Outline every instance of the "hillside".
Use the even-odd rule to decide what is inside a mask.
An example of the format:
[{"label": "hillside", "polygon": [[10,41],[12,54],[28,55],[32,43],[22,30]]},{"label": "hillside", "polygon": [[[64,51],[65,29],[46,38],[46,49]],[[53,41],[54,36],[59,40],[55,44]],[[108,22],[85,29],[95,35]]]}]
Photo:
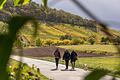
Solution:
[{"label": "hillside", "polygon": [[[63,24],[49,23],[40,23],[38,32],[40,37],[42,38],[40,39],[61,39],[59,38],[63,35],[67,35],[65,34],[71,35],[72,38],[87,38],[93,34],[94,35],[95,35],[99,34],[91,30],[87,29],[85,27],[73,26],[69,25],[71,24]],[[25,34],[29,34],[27,35],[31,34],[32,29],[30,27],[26,28],[29,29],[27,31],[23,31],[24,33]]]},{"label": "hillside", "polygon": [[96,22],[92,20],[85,19],[77,15],[72,14],[64,11],[62,10],[53,9],[49,7],[45,10],[45,8],[44,7],[40,5],[35,3],[36,2],[30,2],[30,3],[26,5],[18,6],[14,7],[13,4],[14,3],[10,0],[8,0],[7,4],[5,4],[3,10],[0,10],[0,21],[2,21],[6,22],[13,16],[19,15],[20,16],[32,16],[36,18],[38,20],[44,22],[49,22],[62,23],[74,25],[81,26],[85,27],[94,31],[96,31]]},{"label": "hillside", "polygon": [[[38,27],[38,31],[36,39],[33,39],[33,34],[34,30],[32,25],[31,24],[31,23],[26,24],[20,33],[21,37],[23,37],[23,39],[26,43],[27,40],[27,43],[32,43],[32,44],[36,41],[34,40],[39,40],[39,44],[40,44],[40,40],[42,41],[41,43],[49,45],[50,44],[61,45],[59,44],[63,45],[62,44],[68,45],[66,44],[82,44],[86,43],[84,44],[89,44],[89,39],[93,38],[91,39],[95,40],[96,43],[101,43],[101,39],[102,37],[106,37],[106,35],[105,35],[101,32],[95,32],[82,26],[74,26],[69,24],[57,23],[50,22],[48,23],[39,22]],[[0,22],[0,26],[1,24],[0,29],[1,33],[7,32],[6,26],[7,28],[7,26],[8,25],[2,22]],[[110,30],[110,32],[117,36],[119,36],[120,34],[120,32],[114,30]],[[62,38],[61,40],[61,37],[65,37],[66,35],[71,38]]]},{"label": "hillside", "polygon": [[[38,44],[51,45],[51,44],[58,45],[67,45],[88,44],[92,44],[97,43],[101,44],[101,40],[102,38],[102,42],[106,44],[107,43],[108,45],[109,40],[106,35],[101,32],[102,31],[97,31],[97,27],[99,27],[95,21],[84,19],[81,17],[80,16],[69,13],[62,10],[60,10],[48,8],[45,11],[44,7],[39,5],[34,2],[31,2],[27,5],[14,7],[13,4],[14,3],[10,0],[8,0],[7,4],[5,5],[3,10],[0,10],[0,28],[0,32],[3,33],[8,31],[7,28],[7,23],[9,19],[13,16],[17,15],[22,16],[32,16],[36,18],[38,20],[39,24],[38,31],[36,39],[33,39],[33,31],[34,33],[33,27],[35,27],[30,24],[32,23],[29,23],[26,25],[25,26],[21,32],[19,38],[24,42],[22,43],[27,42],[27,45],[31,44],[32,45]],[[111,29],[110,32],[116,36],[115,41],[115,42],[120,43],[120,32]]]}]

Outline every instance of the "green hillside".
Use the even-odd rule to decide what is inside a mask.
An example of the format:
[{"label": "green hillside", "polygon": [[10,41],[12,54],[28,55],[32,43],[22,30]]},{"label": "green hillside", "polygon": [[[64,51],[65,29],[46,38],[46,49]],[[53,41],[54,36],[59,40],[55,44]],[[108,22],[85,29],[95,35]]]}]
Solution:
[{"label": "green hillside", "polygon": [[[55,39],[59,40],[61,36],[66,35],[71,35],[72,39],[76,38],[79,39],[86,39],[91,36],[97,35],[102,36],[102,34],[95,32],[91,30],[84,28],[86,27],[78,26],[73,26],[69,24],[64,24],[60,23],[62,24],[50,23],[53,25],[51,25],[47,23],[40,23],[39,26],[38,33],[38,37],[40,37],[42,39]],[[33,29],[29,26],[30,27],[26,27],[25,30],[24,29],[22,33],[27,36],[28,36],[32,35],[32,31]]]},{"label": "green hillside", "polygon": [[[18,37],[23,43],[27,43],[28,46],[30,44],[33,45],[37,44],[42,45],[71,45],[88,44],[111,44],[110,40],[108,38],[105,34],[98,30],[98,26],[99,27],[96,21],[92,20],[85,19],[77,15],[76,15],[66,12],[62,10],[53,9],[49,7],[45,10],[45,8],[44,7],[40,5],[35,3],[36,2],[30,2],[29,4],[17,7],[13,6],[13,4],[12,0],[8,0],[7,3],[6,5],[5,3],[3,10],[0,10],[0,32],[3,33],[7,32],[8,31],[7,28],[8,24],[7,23],[12,17],[17,15],[22,16],[31,16],[37,19],[39,23],[39,24],[37,36],[35,39],[32,38],[34,30],[33,28],[34,26],[30,23],[26,24],[18,36]],[[114,41],[118,44],[120,43],[120,32],[114,30],[110,30],[110,31],[115,37]]]},{"label": "green hillside", "polygon": [[[93,30],[88,29],[83,26],[77,26],[73,25],[75,26],[69,24],[57,23],[50,22],[48,23],[39,22],[38,27],[39,25],[38,30],[37,36],[34,40],[33,37],[34,30],[33,27],[31,23],[26,24],[22,30],[20,34],[20,35],[25,37],[28,41],[32,43],[39,39],[40,41],[38,42],[43,41],[42,43],[49,44],[47,45],[52,44],[58,44],[56,43],[63,45],[63,44],[67,45],[71,44],[72,45],[76,44],[74,45],[81,44],[90,44],[90,41],[94,40],[96,44],[101,44],[101,40],[103,37],[106,38],[106,35],[99,31],[97,32],[91,31]],[[6,26],[8,25],[2,22],[0,22],[1,27],[0,28],[1,33],[6,32],[7,32],[7,29],[4,27],[8,27]],[[114,30],[110,30],[110,32],[116,36],[119,36],[120,34],[120,32]],[[67,38],[65,36],[67,35],[69,37],[71,37],[69,38],[71,39]],[[65,38],[61,39],[63,36]]]}]

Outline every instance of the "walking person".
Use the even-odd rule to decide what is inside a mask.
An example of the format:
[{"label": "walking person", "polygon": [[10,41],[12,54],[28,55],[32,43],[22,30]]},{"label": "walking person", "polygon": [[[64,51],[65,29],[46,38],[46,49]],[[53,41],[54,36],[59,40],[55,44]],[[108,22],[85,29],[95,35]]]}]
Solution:
[{"label": "walking person", "polygon": [[68,50],[65,50],[63,57],[63,60],[65,60],[65,64],[66,66],[65,70],[69,69],[68,68],[70,58],[70,54]]},{"label": "walking person", "polygon": [[58,69],[59,60],[61,57],[59,49],[57,48],[54,53],[56,66],[56,69]]},{"label": "walking person", "polygon": [[75,63],[77,59],[77,53],[73,50],[71,53],[70,59],[71,59],[72,70],[74,70],[75,66]]}]

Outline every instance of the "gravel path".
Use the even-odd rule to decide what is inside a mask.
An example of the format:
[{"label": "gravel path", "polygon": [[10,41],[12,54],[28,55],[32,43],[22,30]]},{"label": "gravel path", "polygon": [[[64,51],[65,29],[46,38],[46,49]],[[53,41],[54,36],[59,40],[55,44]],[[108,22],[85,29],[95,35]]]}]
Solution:
[{"label": "gravel path", "polygon": [[[22,61],[22,62],[26,63],[30,66],[32,66],[32,64],[33,64],[39,68],[42,74],[49,78],[51,80],[83,80],[86,75],[89,74],[90,71],[85,71],[82,69],[77,69],[79,68],[74,69],[77,71],[69,71],[71,70],[64,71],[65,67],[64,65],[60,64],[59,65],[59,69],[57,70],[53,70],[55,67],[55,63],[47,61],[40,60],[23,57],[21,58],[19,56],[12,56],[11,58],[15,59],[16,60],[20,61],[20,58]],[[106,76],[101,79],[102,80],[112,80],[111,77],[112,76]],[[71,69],[71,67],[68,68]],[[120,80],[120,79],[116,79],[119,80]]]}]

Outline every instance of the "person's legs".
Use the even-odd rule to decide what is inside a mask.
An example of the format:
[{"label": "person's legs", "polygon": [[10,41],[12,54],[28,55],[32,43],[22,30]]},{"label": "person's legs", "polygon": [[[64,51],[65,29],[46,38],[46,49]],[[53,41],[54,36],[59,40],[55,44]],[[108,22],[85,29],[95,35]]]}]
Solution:
[{"label": "person's legs", "polygon": [[75,67],[75,61],[73,61],[73,71]]},{"label": "person's legs", "polygon": [[56,65],[56,69],[58,69],[58,65],[59,59],[57,58],[55,58]]},{"label": "person's legs", "polygon": [[71,61],[72,69],[74,70],[75,65],[75,61]]},{"label": "person's legs", "polygon": [[70,60],[65,60],[66,68],[67,69],[68,69],[69,61]]},{"label": "person's legs", "polygon": [[73,70],[73,61],[71,61],[71,64]]}]

